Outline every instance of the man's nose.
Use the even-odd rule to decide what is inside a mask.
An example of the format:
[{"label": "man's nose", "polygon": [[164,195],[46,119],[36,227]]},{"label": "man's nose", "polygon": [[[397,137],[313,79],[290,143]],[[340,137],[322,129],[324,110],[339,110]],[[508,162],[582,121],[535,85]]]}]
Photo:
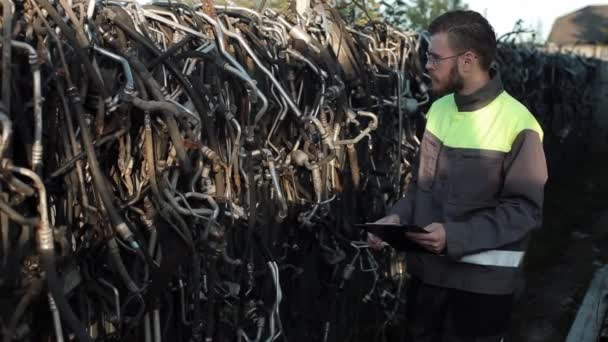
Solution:
[{"label": "man's nose", "polygon": [[427,61],[425,65],[425,67],[427,71],[431,71],[434,70],[435,67],[434,64],[429,61]]}]

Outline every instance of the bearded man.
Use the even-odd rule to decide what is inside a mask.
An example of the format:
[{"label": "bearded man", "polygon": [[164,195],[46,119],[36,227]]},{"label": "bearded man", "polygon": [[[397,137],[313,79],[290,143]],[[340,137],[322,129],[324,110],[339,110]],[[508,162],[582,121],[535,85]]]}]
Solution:
[{"label": "bearded man", "polygon": [[[529,110],[504,90],[499,73],[492,66],[496,51],[495,31],[484,17],[473,11],[454,11],[443,14],[433,21],[429,28],[431,37],[426,66],[432,81],[432,89],[436,99],[427,114],[427,121],[419,152],[406,193],[380,222],[414,224],[423,227],[428,233],[404,233],[406,237],[426,249],[427,253],[407,252],[407,268],[412,277],[407,290],[407,333],[409,342],[442,341],[501,342],[508,329],[515,291],[522,279],[521,266],[530,233],[541,224],[544,187],[548,176],[542,142],[543,130]],[[379,239],[371,235],[368,240],[376,247],[380,245]]]}]

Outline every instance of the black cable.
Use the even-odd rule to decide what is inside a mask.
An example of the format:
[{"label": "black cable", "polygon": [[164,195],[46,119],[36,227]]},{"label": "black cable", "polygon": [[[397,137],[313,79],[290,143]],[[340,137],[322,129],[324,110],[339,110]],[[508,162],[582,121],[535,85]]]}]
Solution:
[{"label": "black cable", "polygon": [[12,341],[19,321],[25,312],[27,308],[33,299],[40,294],[43,286],[43,280],[36,278],[33,279],[26,292],[22,297],[14,311],[12,315],[7,328],[4,332],[3,342],[8,342]]},{"label": "black cable", "polygon": [[73,85],[68,90],[68,97],[73,107],[80,130],[82,140],[89,164],[89,168],[93,179],[94,186],[103,203],[113,227],[118,230],[118,233],[130,243],[133,243],[132,236],[129,240],[127,233],[122,233],[119,229],[128,229],[113,203],[111,196],[111,192],[103,175],[95,152],[88,126],[86,122],[85,115],[78,91]]},{"label": "black cable", "polygon": [[[78,161],[86,157],[86,152],[83,151],[78,154],[67,161],[63,162],[61,167],[54,171],[45,181],[45,184],[49,182],[53,179],[61,176],[65,173],[69,171]],[[93,142],[94,147],[97,148],[111,141],[115,140],[119,138],[126,133],[127,133],[127,129],[121,129],[113,133],[108,134],[98,140]]]},{"label": "black cable", "polygon": [[12,62],[11,57],[12,47],[11,43],[12,37],[12,24],[13,26],[12,12],[13,6],[9,0],[2,0],[3,12],[3,30],[2,65],[2,100],[6,113],[10,115],[11,89],[11,72]]},{"label": "black cable", "polygon": [[196,250],[192,257],[192,281],[191,292],[190,296],[192,296],[194,300],[193,312],[192,321],[193,330],[200,330],[202,327],[203,321],[202,323],[201,302],[202,301],[201,294],[202,283],[201,280],[201,259]]},{"label": "black cable", "polygon": [[132,102],[134,106],[146,111],[157,112],[157,111],[162,113],[173,145],[180,163],[179,165],[183,172],[187,174],[191,173],[193,168],[182,140],[183,140],[182,136],[174,116],[174,111],[178,109],[175,105],[169,102],[161,101],[147,101],[133,97]]},{"label": "black cable", "polygon": [[[200,116],[203,125],[206,131],[211,147],[214,151],[220,151],[217,136],[214,131],[214,125],[210,118],[207,114],[211,112],[210,106],[205,106],[200,95],[197,95],[191,83],[177,68],[170,60],[163,61],[171,73],[182,86],[184,90],[193,103],[193,104]],[[115,17],[108,18],[121,29],[148,50],[158,57],[162,54],[149,40],[140,34],[120,19]]]},{"label": "black cable", "polygon": [[84,342],[90,342],[91,339],[81,321],[76,317],[65,296],[64,291],[64,287],[56,272],[55,259],[52,251],[42,250],[40,254],[43,269],[44,269],[49,290],[58,307],[62,320],[67,323],[67,324],[76,336],[77,340]]},{"label": "black cable", "polygon": [[139,292],[139,289],[129,274],[125,266],[119,250],[118,245],[114,237],[108,241],[107,245],[111,260],[116,270],[119,274],[125,285],[130,292],[134,293]]},{"label": "black cable", "polygon": [[208,261],[207,274],[208,283],[207,292],[207,296],[208,298],[206,310],[206,318],[205,341],[213,341],[214,336],[216,327],[215,314],[216,303],[215,294],[215,286],[217,279],[217,273],[216,268],[217,260],[215,257],[211,256]]},{"label": "black cable", "polygon": [[[394,180],[400,185],[402,166],[402,161],[401,163],[402,155],[402,150],[401,146],[403,137],[403,128],[404,120],[402,108],[402,92],[401,94],[402,82],[401,75],[397,70],[395,73],[397,85],[397,97],[396,95],[397,103],[398,127],[398,138],[399,140],[397,154],[397,176]],[[397,194],[398,198],[401,198],[402,191],[402,187],[398,186]],[[409,122],[406,123],[409,125]],[[408,136],[409,139],[409,133]]]},{"label": "black cable", "polygon": [[[85,116],[78,89],[74,86],[68,74],[65,74],[68,85],[68,96],[75,113],[78,124],[81,130],[81,135],[87,156],[93,181],[95,188],[99,195],[109,216],[111,222],[118,233],[130,243],[134,243],[132,236],[119,214],[114,205],[106,182],[101,171],[95,152],[88,126],[85,119]],[[107,98],[104,85],[102,81],[98,76],[94,68],[80,46],[73,31],[65,24],[60,16],[47,0],[40,0],[41,4],[61,29],[63,33],[71,44],[76,47],[75,51],[77,52],[83,65],[91,77],[101,93],[103,100]],[[62,60],[65,70],[67,66],[62,58]]]},{"label": "black cable", "polygon": [[10,219],[16,222],[21,225],[36,226],[39,224],[40,220],[38,217],[25,217],[15,210],[7,203],[0,199],[0,211],[1,211],[8,215]]},{"label": "black cable", "polygon": [[182,48],[192,40],[193,40],[194,36],[189,34],[177,43],[173,45],[159,56],[154,59],[150,62],[146,64],[146,69],[155,69],[158,65],[162,63],[167,59],[171,57],[178,51]]},{"label": "black cable", "polygon": [[86,70],[86,74],[91,78],[97,89],[101,94],[104,100],[108,98],[108,95],[103,82],[96,71],[85,52],[85,47],[81,46],[77,39],[74,30],[67,25],[63,20],[63,19],[55,9],[49,2],[48,0],[39,0],[39,2],[59,27],[62,33],[66,38],[70,44],[74,47],[74,51],[78,57],[78,61],[83,65]]},{"label": "black cable", "polygon": [[156,81],[153,76],[146,68],[141,60],[130,50],[126,50],[122,52],[133,68],[136,74],[138,74],[150,92],[152,96],[156,101],[148,101],[136,98],[132,100],[134,105],[146,111],[158,111],[162,113],[178,157],[180,162],[180,166],[184,172],[188,174],[192,172],[193,167],[187,154],[180,131],[174,116],[178,111],[177,106],[169,102],[166,102],[162,93],[160,85]]}]

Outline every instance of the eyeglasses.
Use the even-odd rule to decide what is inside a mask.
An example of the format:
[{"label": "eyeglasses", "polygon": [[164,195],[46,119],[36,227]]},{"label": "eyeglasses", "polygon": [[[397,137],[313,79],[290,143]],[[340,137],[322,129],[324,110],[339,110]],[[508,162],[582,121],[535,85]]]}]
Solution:
[{"label": "eyeglasses", "polygon": [[433,65],[434,66],[438,66],[441,61],[449,59],[458,57],[466,53],[466,52],[461,53],[451,56],[440,58],[434,58],[433,55],[428,52],[426,54],[427,62]]}]

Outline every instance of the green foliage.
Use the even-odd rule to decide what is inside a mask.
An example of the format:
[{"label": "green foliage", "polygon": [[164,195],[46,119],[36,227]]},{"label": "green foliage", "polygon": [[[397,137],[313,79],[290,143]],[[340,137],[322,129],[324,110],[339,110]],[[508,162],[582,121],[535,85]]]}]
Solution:
[{"label": "green foliage", "polygon": [[370,20],[381,20],[380,8],[381,6],[378,0],[336,0],[336,7],[340,12],[345,20],[349,23],[362,24]]},{"label": "green foliage", "polygon": [[[232,5],[241,7],[245,7],[253,9],[257,9],[261,3],[261,0],[215,0],[212,2],[216,5]],[[290,6],[291,0],[266,0],[266,7],[275,9],[280,11],[285,10]],[[171,0],[171,1],[183,3],[191,6],[193,5],[200,4],[202,0]],[[152,2],[166,2],[170,0],[152,0]]]},{"label": "green foliage", "polygon": [[468,5],[461,0],[380,0],[383,7],[383,17],[391,24],[398,27],[419,30],[426,30],[433,19],[446,12],[452,10],[463,9],[467,9]]},{"label": "green foliage", "polygon": [[[261,3],[261,0],[215,0],[215,4],[220,5],[233,5],[245,7],[253,9],[258,9]],[[279,11],[283,11],[289,8],[291,0],[266,0],[266,5],[265,3],[266,8],[271,8]]]}]

